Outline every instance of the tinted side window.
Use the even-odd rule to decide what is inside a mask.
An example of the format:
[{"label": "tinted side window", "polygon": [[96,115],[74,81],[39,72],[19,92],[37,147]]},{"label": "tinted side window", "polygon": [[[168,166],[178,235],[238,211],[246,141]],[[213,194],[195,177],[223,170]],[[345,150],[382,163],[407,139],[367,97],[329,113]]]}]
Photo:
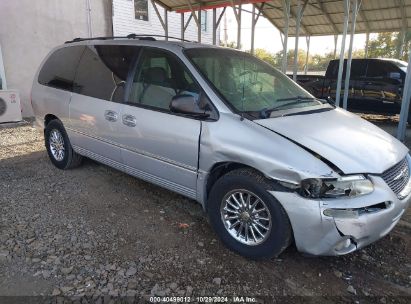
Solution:
[{"label": "tinted side window", "polygon": [[332,60],[334,61],[330,61],[329,65],[326,72],[326,78],[332,79],[337,78],[338,74],[338,61]]},{"label": "tinted side window", "polygon": [[352,60],[351,69],[350,78],[355,79],[361,78],[365,77],[366,73],[367,65],[367,60],[357,59],[356,60]]},{"label": "tinted side window", "polygon": [[97,45],[93,46],[87,46],[81,58],[77,71],[75,81],[74,92],[92,97],[110,101],[121,102],[124,96],[125,84],[128,72],[137,53],[140,48],[133,46],[111,45]]},{"label": "tinted side window", "polygon": [[[364,77],[366,73],[367,64],[367,60],[357,59],[353,59],[351,63],[351,66],[350,79],[354,79]],[[327,70],[326,76],[327,78],[336,79],[338,78],[339,62],[339,60],[334,60],[330,62],[329,67]],[[343,71],[342,78],[345,79],[346,73],[347,61],[345,58],[343,65]]]},{"label": "tinted side window", "polygon": [[389,77],[389,73],[394,72],[398,72],[394,65],[388,62],[374,60],[370,60],[368,66],[367,73],[367,77],[372,78],[385,78]]},{"label": "tinted side window", "polygon": [[178,95],[188,94],[198,98],[200,89],[193,79],[191,75],[182,63],[174,56],[164,51],[153,49],[145,49],[135,74],[128,103],[140,104],[162,109],[168,110],[172,98]]},{"label": "tinted side window", "polygon": [[65,47],[57,50],[52,54],[50,56],[44,64],[39,73],[38,80],[40,84],[52,87],[71,91],[73,87],[73,82],[75,75],[76,68],[79,62],[82,53],[84,49],[84,46],[73,46],[71,47]]}]

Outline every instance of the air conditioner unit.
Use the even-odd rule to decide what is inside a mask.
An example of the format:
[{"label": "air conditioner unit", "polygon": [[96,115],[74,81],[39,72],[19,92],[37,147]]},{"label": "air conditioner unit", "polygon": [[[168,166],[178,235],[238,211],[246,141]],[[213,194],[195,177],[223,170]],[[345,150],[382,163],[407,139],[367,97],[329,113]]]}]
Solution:
[{"label": "air conditioner unit", "polygon": [[21,108],[20,103],[20,98],[17,90],[0,90],[0,123],[9,122],[17,122],[22,120]]}]

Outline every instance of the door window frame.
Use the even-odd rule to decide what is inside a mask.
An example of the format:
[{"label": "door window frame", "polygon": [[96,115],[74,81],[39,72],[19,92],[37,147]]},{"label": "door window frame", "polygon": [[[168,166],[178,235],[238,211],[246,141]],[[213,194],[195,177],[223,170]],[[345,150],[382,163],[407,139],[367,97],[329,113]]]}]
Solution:
[{"label": "door window frame", "polygon": [[[123,101],[123,104],[136,107],[154,111],[187,118],[204,121],[217,121],[219,118],[219,113],[217,109],[202,87],[197,80],[193,75],[185,63],[174,53],[168,50],[162,48],[149,46],[142,46],[138,53],[128,72],[126,84]],[[200,88],[200,93],[205,95],[212,109],[210,117],[205,118],[192,116],[192,115],[180,113],[176,113],[169,110],[149,105],[139,103],[129,102],[128,101],[131,94],[131,89],[137,69],[142,66],[142,61],[144,57],[145,52],[150,50],[154,50],[162,52],[176,60],[177,63],[181,65],[191,78],[196,85]]]},{"label": "door window frame", "polygon": [[[76,66],[75,71],[73,82],[74,85],[70,91],[73,93],[87,97],[96,99],[107,102],[118,103],[123,103],[126,99],[126,92],[128,77],[131,69],[132,69],[134,62],[139,55],[141,51],[142,47],[138,45],[118,44],[101,44],[95,43],[97,44],[87,44],[81,45],[84,49],[78,60],[78,62]],[[134,53],[132,57],[131,62],[127,69],[127,74],[125,82],[124,92],[122,98],[119,98],[119,100],[109,100],[105,98],[102,98],[83,93],[83,92],[75,92],[76,81],[79,76],[79,69],[83,62],[82,61],[88,48],[92,49],[92,48],[96,49],[96,47],[101,47],[99,46],[103,47],[107,46],[108,47],[130,47],[135,48]],[[105,66],[105,64],[101,58],[98,59],[101,61]],[[117,85],[116,89],[119,87]],[[92,76],[95,77],[95,75]]]}]

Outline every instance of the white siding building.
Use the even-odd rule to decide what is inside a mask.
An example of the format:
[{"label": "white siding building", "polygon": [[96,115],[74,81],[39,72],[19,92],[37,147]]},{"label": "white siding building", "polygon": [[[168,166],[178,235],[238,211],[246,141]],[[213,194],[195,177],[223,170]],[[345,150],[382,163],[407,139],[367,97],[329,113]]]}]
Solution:
[{"label": "white siding building", "polygon": [[[10,1],[0,0],[0,58],[0,76],[2,84],[2,89],[14,89],[20,91],[23,118],[33,116],[30,100],[30,93],[34,76],[41,62],[50,50],[66,41],[78,37],[87,37],[91,33],[95,36],[112,36],[112,9],[110,1],[92,0],[74,0],[68,1],[46,0],[28,0]],[[88,24],[88,15],[92,21]],[[91,6],[88,11],[88,2]]]},{"label": "white siding building", "polygon": [[[164,35],[164,30],[153,6],[150,0],[113,0],[113,30],[114,36],[125,36],[132,33],[138,34],[157,35]],[[201,16],[202,29],[201,38],[202,43],[212,44],[212,10],[207,11],[202,11]],[[168,36],[181,38],[181,13],[168,12]],[[192,17],[190,23],[186,29],[184,38],[193,41],[197,41],[198,34],[197,25]],[[164,10],[161,6],[157,5],[160,15],[164,17]],[[191,13],[185,13],[185,23],[189,18]],[[219,40],[219,34],[217,31],[217,44]]]}]

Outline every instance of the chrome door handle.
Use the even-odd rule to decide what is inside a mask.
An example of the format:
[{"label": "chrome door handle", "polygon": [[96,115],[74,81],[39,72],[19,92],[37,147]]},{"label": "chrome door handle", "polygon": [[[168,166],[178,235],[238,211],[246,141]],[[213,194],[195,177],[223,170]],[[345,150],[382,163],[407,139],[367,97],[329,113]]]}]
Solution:
[{"label": "chrome door handle", "polygon": [[137,123],[137,121],[135,117],[132,115],[126,114],[122,116],[122,120],[124,125],[131,127],[135,127]]},{"label": "chrome door handle", "polygon": [[118,114],[115,112],[110,110],[106,110],[104,114],[106,120],[111,121],[109,122],[113,122],[117,121],[118,117]]}]

